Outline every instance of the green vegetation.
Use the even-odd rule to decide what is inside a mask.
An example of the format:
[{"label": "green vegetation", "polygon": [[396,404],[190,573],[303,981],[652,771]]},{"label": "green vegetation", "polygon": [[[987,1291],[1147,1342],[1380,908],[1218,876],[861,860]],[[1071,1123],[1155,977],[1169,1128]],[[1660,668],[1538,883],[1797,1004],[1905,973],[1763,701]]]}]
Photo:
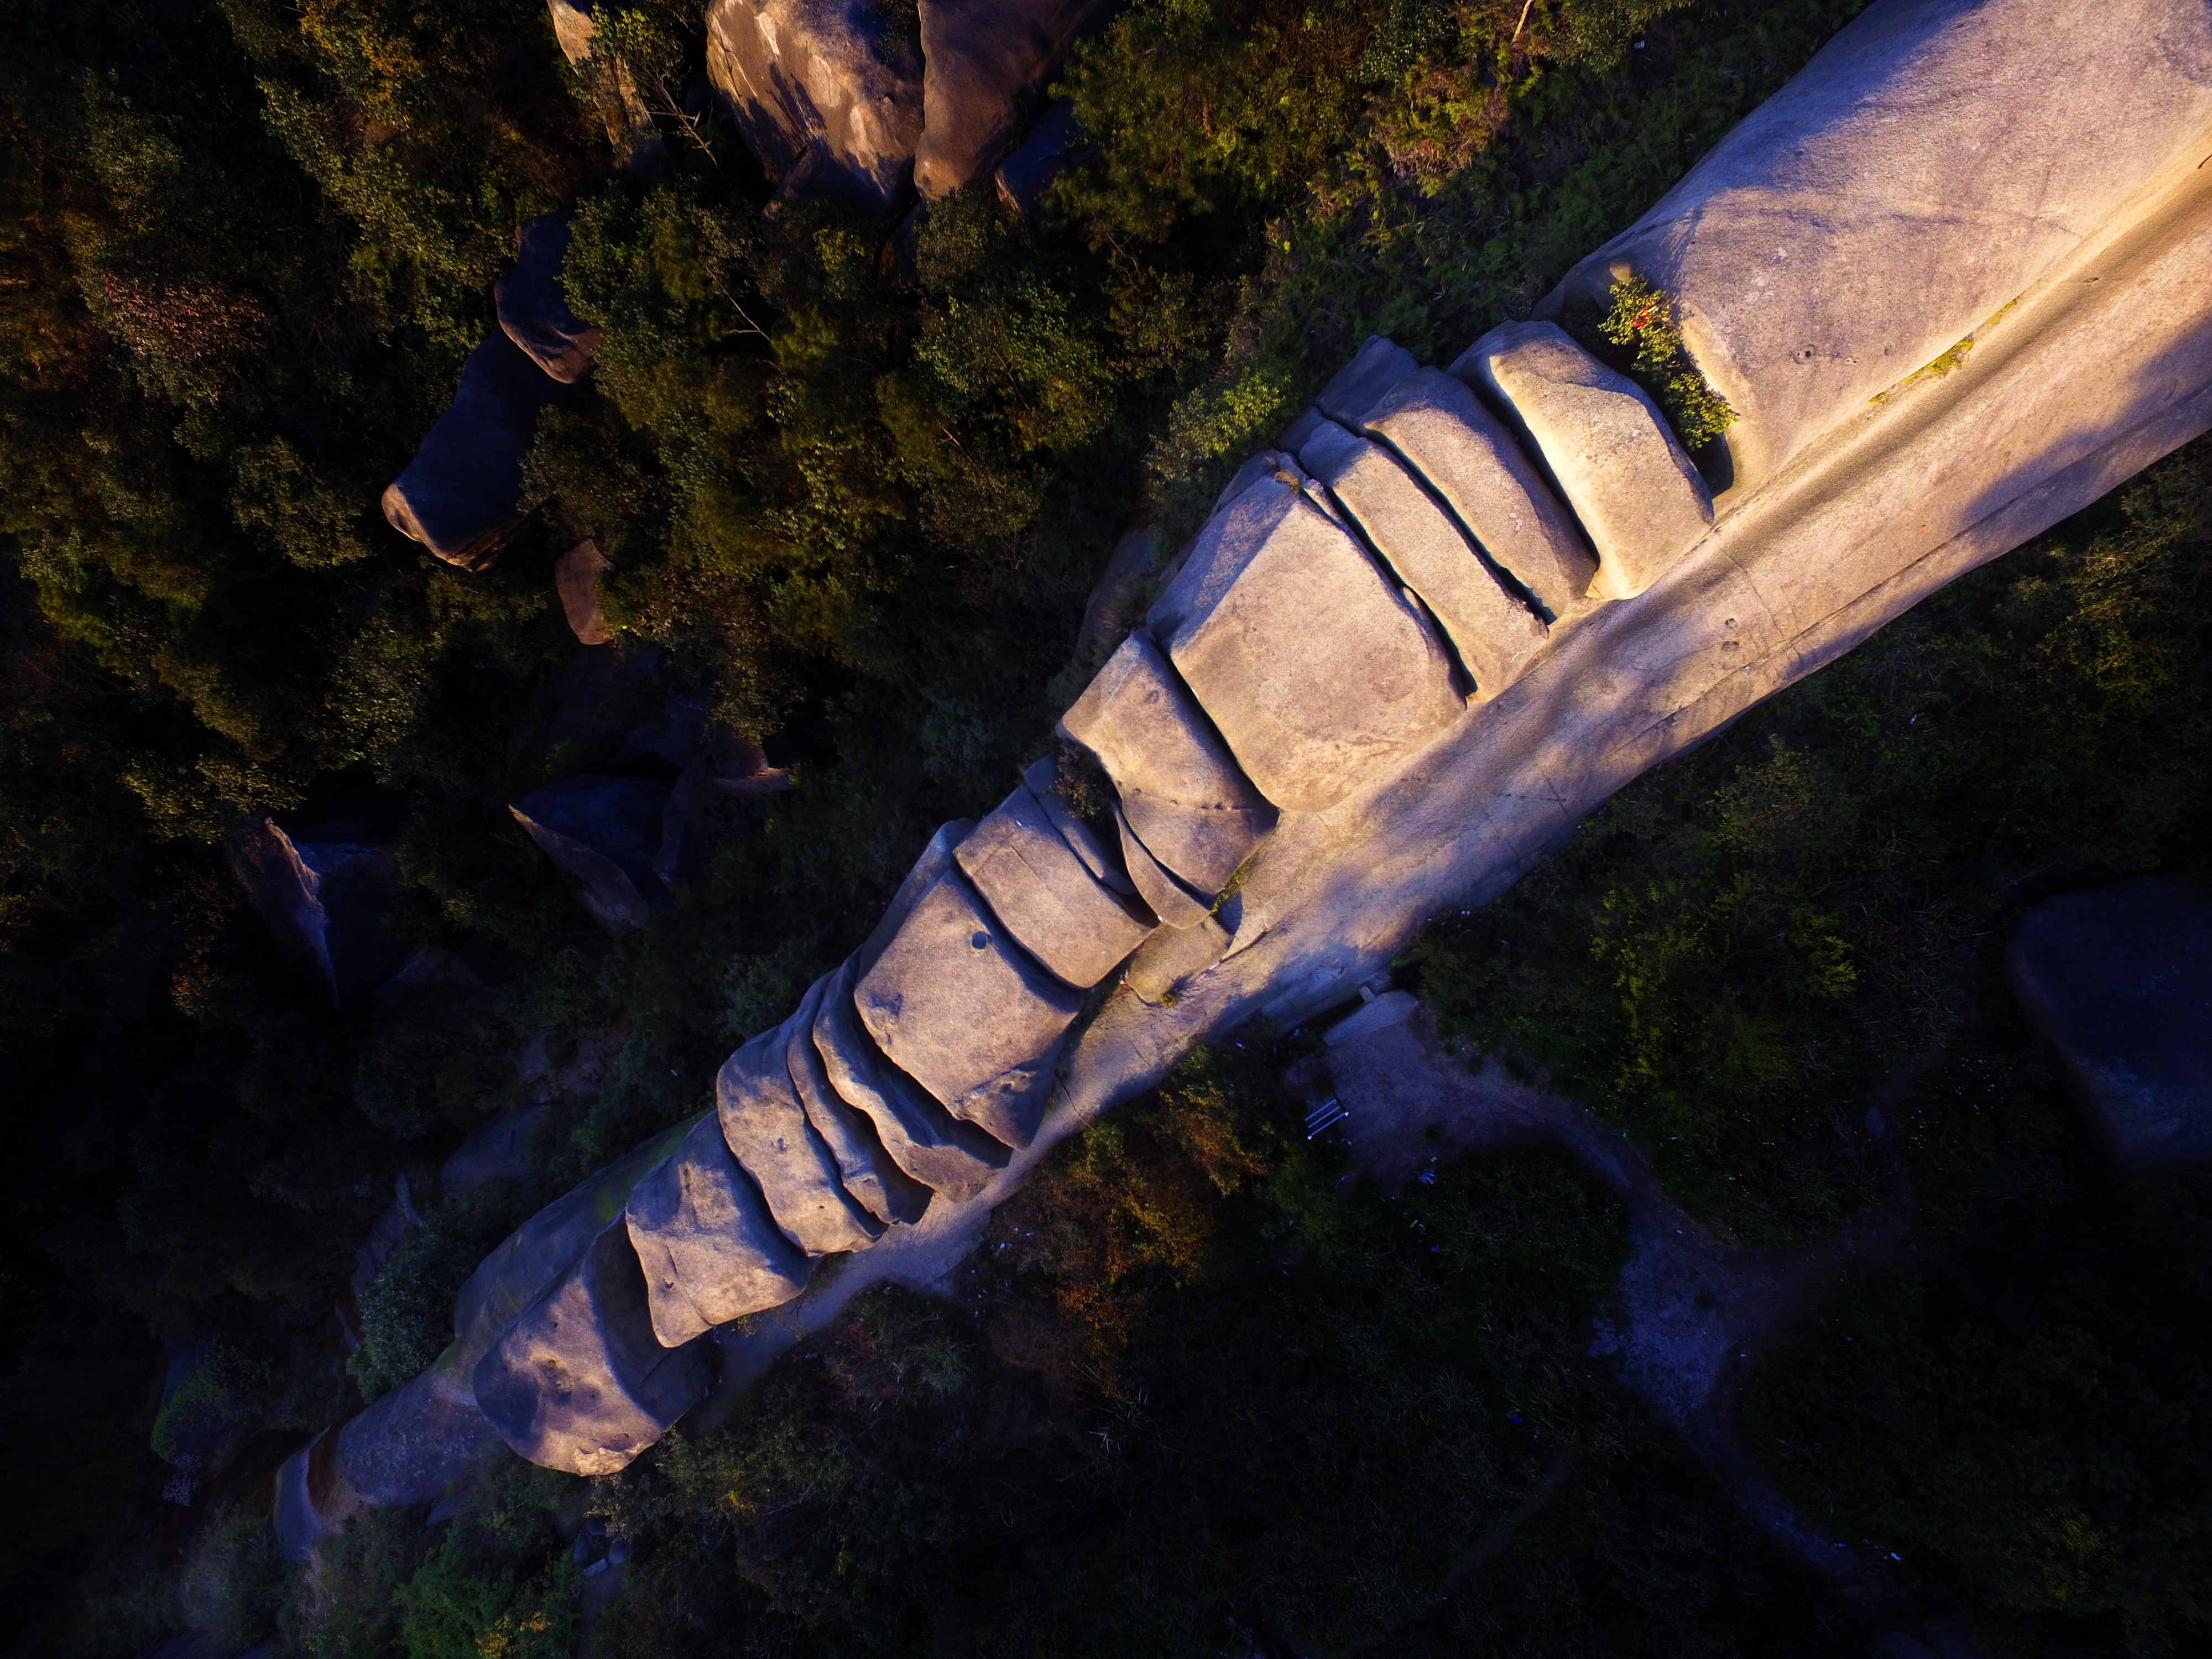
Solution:
[{"label": "green vegetation", "polygon": [[1668,298],[1652,284],[1633,276],[1617,279],[1611,290],[1609,310],[1595,325],[1597,338],[1624,351],[1609,354],[1652,395],[1667,415],[1685,449],[1695,453],[1718,438],[1737,418],[1735,410],[1711,388],[1687,356]]}]

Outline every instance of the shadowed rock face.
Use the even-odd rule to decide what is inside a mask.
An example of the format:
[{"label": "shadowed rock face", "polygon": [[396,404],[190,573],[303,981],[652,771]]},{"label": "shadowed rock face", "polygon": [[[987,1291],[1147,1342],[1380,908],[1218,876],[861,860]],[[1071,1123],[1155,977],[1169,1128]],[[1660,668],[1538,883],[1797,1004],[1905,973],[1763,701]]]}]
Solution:
[{"label": "shadowed rock face", "polygon": [[2025,917],[2007,952],[2007,977],[2030,1024],[2051,1048],[2118,1173],[2142,1186],[2212,1158],[2212,900],[2181,881],[2154,878],[2069,894],[2039,903]]},{"label": "shadowed rock face", "polygon": [[295,837],[268,818],[247,817],[233,825],[225,836],[225,854],[252,902],[289,956],[314,974],[336,1007],[354,1008],[368,1004],[403,959],[405,946],[386,932],[382,918],[400,883],[398,860],[387,839],[362,829],[336,825],[301,829]]},{"label": "shadowed rock face", "polygon": [[562,264],[569,245],[571,214],[564,211],[526,220],[518,232],[518,262],[494,285],[495,307],[501,331],[550,376],[562,384],[576,381],[590,372],[604,331],[579,320],[569,308],[562,280]]},{"label": "shadowed rock face", "polygon": [[669,786],[655,780],[586,775],[546,786],[509,808],[515,819],[554,862],[576,883],[577,897],[589,914],[611,934],[618,935],[641,926],[667,901],[667,888],[656,866],[663,845]]},{"label": "shadowed rock face", "polygon": [[950,194],[988,170],[1007,150],[1044,86],[1075,37],[1111,9],[1114,0],[921,0],[920,9],[923,77],[923,128],[915,161],[915,183],[925,201]]}]

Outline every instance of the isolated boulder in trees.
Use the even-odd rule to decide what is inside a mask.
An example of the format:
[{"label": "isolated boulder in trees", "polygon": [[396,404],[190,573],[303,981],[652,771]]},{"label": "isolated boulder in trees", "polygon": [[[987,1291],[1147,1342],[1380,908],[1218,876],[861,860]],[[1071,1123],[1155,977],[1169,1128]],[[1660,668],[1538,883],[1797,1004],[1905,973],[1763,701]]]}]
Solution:
[{"label": "isolated boulder in trees", "polygon": [[923,124],[914,168],[915,182],[925,201],[951,194],[985,172],[1007,150],[1075,36],[1111,9],[1112,0],[920,0],[921,43],[923,62]]},{"label": "isolated boulder in trees", "polygon": [[667,887],[655,868],[665,833],[665,811],[671,787],[659,780],[586,775],[549,785],[509,807],[511,813],[538,845],[574,883],[577,899],[603,929],[617,936],[641,926],[667,899]]},{"label": "isolated boulder in trees", "polygon": [[583,1476],[617,1473],[660,1437],[704,1391],[707,1374],[706,1348],[697,1341],[671,1350],[656,1340],[648,1307],[645,1277],[623,1220],[616,1219],[597,1234],[579,1261],[514,1322],[474,1369],[475,1395],[485,1416],[517,1454],[540,1466]]},{"label": "isolated boulder in trees", "polygon": [[1021,946],[1062,981],[1079,989],[1095,985],[1136,949],[1157,924],[1150,915],[1140,916],[1097,878],[1064,839],[1043,805],[1026,786],[1019,786],[955,850],[955,860],[999,921]]},{"label": "isolated boulder in trees", "polygon": [[337,823],[302,826],[295,838],[269,817],[245,817],[234,823],[225,837],[226,859],[286,955],[310,971],[337,1007],[356,1008],[366,1005],[405,956],[405,945],[387,933],[383,918],[399,886],[399,868],[388,836],[362,825]]},{"label": "isolated boulder in trees", "polygon": [[786,199],[827,198],[870,214],[884,215],[899,206],[909,186],[923,117],[923,57],[910,12],[861,0],[714,0],[706,15],[708,74],[764,170]]},{"label": "isolated boulder in trees", "polygon": [[598,646],[611,643],[616,636],[605,620],[597,586],[600,574],[611,567],[592,539],[587,538],[574,545],[555,562],[556,587],[566,620],[581,645]]},{"label": "isolated boulder in trees", "polygon": [[2182,881],[2158,877],[2091,889],[2047,900],[2028,911],[2005,958],[2008,981],[2029,1023],[2051,1048],[2087,1111],[2093,1130],[2124,1178],[2142,1185],[2212,1158],[2212,900]]},{"label": "isolated boulder in trees", "polygon": [[620,58],[597,49],[596,0],[547,0],[558,45],[592,94],[610,142],[624,168],[635,175],[650,176],[665,162],[665,146],[629,68]]},{"label": "isolated boulder in trees", "polygon": [[708,1113],[696,1122],[676,1151],[654,1166],[631,1190],[624,1215],[631,1243],[644,1273],[649,1316],[655,1335],[663,1346],[677,1347],[720,1324],[786,1303],[805,1289],[811,1269],[808,1259],[777,1227],[759,1191],[727,1149],[716,1114]]},{"label": "isolated boulder in trees", "polygon": [[1271,802],[1291,811],[1325,811],[1366,780],[1390,769],[1465,714],[1465,703],[1453,688],[1449,659],[1419,614],[1343,526],[1280,477],[1255,483],[1208,526],[1148,617],[1173,666],[1218,731],[1243,772]]},{"label": "isolated boulder in trees", "polygon": [[1018,147],[1000,163],[994,176],[1000,198],[1012,210],[1025,219],[1035,220],[1042,207],[1045,191],[1063,170],[1082,160],[1090,149],[1088,139],[1077,120],[1072,100],[1061,99],[1053,103]]},{"label": "isolated boulder in trees", "polygon": [[554,380],[565,383],[579,380],[590,372],[604,331],[577,319],[569,307],[562,279],[562,264],[570,242],[572,213],[564,211],[526,220],[517,233],[517,263],[495,282],[494,292],[497,319],[507,337]]},{"label": "isolated boulder in trees", "polygon": [[1506,324],[1483,337],[1453,364],[1450,373],[1492,397],[1540,455],[1596,547],[1600,564],[1592,591],[1615,600],[1640,593],[1711,530],[1714,513],[1706,488],[1656,403],[1634,382],[1596,361],[1553,323]]},{"label": "isolated boulder in trees", "polygon": [[473,570],[489,565],[529,515],[520,505],[522,464],[534,441],[537,417],[551,403],[573,401],[576,392],[551,378],[503,331],[496,331],[467,358],[453,402],[432,427],[410,465],[384,493],[381,504],[388,522],[449,563]]}]

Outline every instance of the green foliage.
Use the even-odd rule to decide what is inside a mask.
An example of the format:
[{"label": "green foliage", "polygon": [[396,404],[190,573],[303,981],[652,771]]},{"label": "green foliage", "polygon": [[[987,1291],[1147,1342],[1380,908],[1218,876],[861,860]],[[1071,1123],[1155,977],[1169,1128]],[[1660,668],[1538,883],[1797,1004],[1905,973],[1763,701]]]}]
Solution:
[{"label": "green foliage", "polygon": [[1602,340],[1632,354],[1619,364],[1649,391],[1666,414],[1684,448],[1695,453],[1716,439],[1737,419],[1735,413],[1688,360],[1666,295],[1643,279],[1632,276],[1615,279],[1607,314],[1596,321],[1595,331]]},{"label": "green foliage", "polygon": [[359,1298],[360,1344],[346,1364],[363,1398],[372,1401],[426,1369],[453,1339],[453,1303],[461,1285],[489,1251],[534,1211],[538,1195],[504,1176],[435,1206],[364,1288]]}]

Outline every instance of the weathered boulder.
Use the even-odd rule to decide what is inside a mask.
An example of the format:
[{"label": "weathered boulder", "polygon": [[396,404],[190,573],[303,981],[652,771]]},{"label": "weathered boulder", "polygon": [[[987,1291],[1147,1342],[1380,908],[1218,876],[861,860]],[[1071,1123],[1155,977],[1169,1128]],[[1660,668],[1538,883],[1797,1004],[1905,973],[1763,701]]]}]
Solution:
[{"label": "weathered boulder", "polygon": [[1149,598],[1148,590],[1158,558],[1156,540],[1149,526],[1139,526],[1117,539],[1105,569],[1087,601],[1073,659],[1079,672],[1091,672],[1141,618]]},{"label": "weathered boulder", "polygon": [[332,1432],[327,1443],[309,1458],[303,1494],[319,1512],[328,1515],[333,1506],[343,1509],[346,1496],[372,1504],[428,1504],[474,1468],[506,1455],[507,1448],[475,1399],[472,1372],[477,1357],[458,1342],[449,1344],[432,1364],[400,1388],[386,1393]]},{"label": "weathered boulder", "polygon": [[556,588],[566,620],[581,645],[598,646],[612,642],[616,635],[605,620],[597,586],[599,575],[611,567],[592,539],[580,541],[558,558],[555,568]]},{"label": "weathered boulder", "polygon": [[951,1116],[940,1103],[884,1059],[860,1021],[852,999],[858,975],[857,957],[842,965],[823,999],[812,1031],[814,1044],[837,1096],[867,1117],[893,1163],[911,1178],[955,1202],[963,1201],[988,1183],[1008,1163],[1008,1148],[974,1126]]},{"label": "weathered boulder", "polygon": [[519,1316],[474,1369],[476,1400],[487,1418],[515,1452],[538,1465],[580,1476],[617,1473],[660,1437],[704,1392],[708,1375],[706,1346],[697,1340],[672,1350],[656,1340],[648,1308],[646,1279],[623,1221],[614,1221],[602,1229],[574,1266]]},{"label": "weathered boulder", "polygon": [[983,173],[1007,149],[1034,101],[1076,35],[1109,9],[1113,0],[921,0],[920,16],[923,76],[923,124],[913,165],[915,181],[925,201],[951,194]]},{"label": "weathered boulder", "polygon": [[948,1110],[1013,1148],[1028,1145],[1046,1105],[1062,1036],[1082,1006],[1082,998],[1029,958],[957,871],[948,871],[922,896],[874,965],[859,978],[852,997],[862,1022],[890,1062],[922,1085]]},{"label": "weathered boulder", "polygon": [[1155,636],[1164,635],[1168,657],[1246,774],[1267,799],[1289,811],[1322,811],[1367,779],[1395,765],[1465,714],[1465,703],[1452,687],[1449,658],[1417,612],[1344,528],[1282,480],[1270,477],[1249,487],[1203,532],[1149,617]]},{"label": "weathered boulder", "polygon": [[1487,701],[1512,683],[1546,642],[1547,629],[1525,603],[1508,591],[1444,511],[1386,450],[1331,421],[1322,421],[1300,447],[1299,460],[1332,494],[1398,578],[1420,597],[1447,635],[1472,681],[1476,701]]},{"label": "weathered boulder", "polygon": [[1024,775],[1024,780],[1060,836],[1094,878],[1114,891],[1126,896],[1134,896],[1135,888],[1118,860],[1112,856],[1087,823],[1077,817],[1058,792],[1059,771],[1057,761],[1048,757],[1034,763]]},{"label": "weathered boulder", "polygon": [[575,882],[577,900],[607,933],[617,936],[643,925],[652,912],[667,902],[667,886],[654,866],[663,846],[669,785],[656,780],[589,775],[562,781],[535,792],[509,808],[514,817],[562,871]]},{"label": "weathered boulder", "polygon": [[867,1249],[880,1234],[883,1227],[847,1194],[830,1151],[810,1122],[790,1077],[786,1055],[799,1019],[793,1018],[750,1040],[726,1060],[716,1079],[717,1109],[724,1138],[740,1167],[757,1182],[779,1228],[809,1256]]},{"label": "weathered boulder", "polygon": [[569,307],[562,278],[562,265],[570,242],[572,213],[565,210],[526,220],[517,231],[517,263],[494,283],[495,311],[501,328],[511,341],[557,382],[578,381],[590,372],[605,331],[576,318]]},{"label": "weathered boulder", "polygon": [[[1366,411],[1396,385],[1419,370],[1420,365],[1411,354],[1382,336],[1370,336],[1349,363],[1331,378],[1314,400],[1319,412],[1355,430],[1362,424]],[[1285,447],[1299,448],[1303,446],[1286,438]]]},{"label": "weathered boulder", "polygon": [[833,974],[814,981],[790,1025],[785,1059],[789,1076],[808,1119],[830,1153],[845,1190],[871,1215],[884,1224],[909,1224],[919,1220],[931,1201],[930,1189],[904,1174],[889,1157],[867,1116],[836,1094],[812,1036],[824,996],[838,975]]},{"label": "weathered boulder", "polygon": [[1244,776],[1207,717],[1176,678],[1148,635],[1137,631],[1126,639],[1058,724],[1059,733],[1095,756],[1114,786],[1125,815],[1148,851],[1198,892],[1217,894],[1275,822],[1276,811]]},{"label": "weathered boulder", "polygon": [[1503,325],[1479,340],[1452,366],[1451,374],[1492,397],[1541,457],[1596,548],[1600,566],[1591,591],[1615,600],[1639,594],[1709,532],[1714,520],[1710,495],[1658,408],[1635,382],[1600,363],[1553,323]]},{"label": "weathered boulder", "polygon": [[2212,118],[2212,11],[2163,0],[1894,0],[1867,9],[1795,78],[1730,132],[1635,225],[1580,263],[1543,309],[1602,303],[1616,270],[1633,270],[1669,295],[1689,356],[1741,418],[1723,434],[1740,495],[1826,431],[1865,410],[1871,398],[1939,359],[2079,247],[2168,160],[2191,169],[2202,160]]},{"label": "weathered boulder", "polygon": [[2212,1158],[2212,900],[2184,882],[2156,877],[2091,889],[2047,900],[2028,911],[2005,957],[2008,979],[2027,1021],[2049,1046],[2087,1114],[2093,1130],[2124,1179],[2142,1185]]},{"label": "weathered boulder", "polygon": [[764,170],[779,183],[779,199],[826,198],[873,215],[896,209],[908,189],[923,125],[922,47],[911,15],[861,0],[714,0],[706,15],[708,71]]},{"label": "weathered boulder", "polygon": [[1025,785],[1018,787],[955,850],[955,860],[997,920],[1026,951],[1066,983],[1082,990],[1096,984],[1137,948],[1157,924],[1150,916],[1140,917],[1092,873],[1064,840],[1042,805]]},{"label": "weathered boulder", "polygon": [[1437,369],[1423,368],[1395,382],[1360,417],[1360,428],[1395,450],[1442,498],[1491,559],[1524,588],[1552,622],[1579,607],[1598,568],[1580,530],[1513,437],[1466,385]]},{"label": "weathered boulder", "polygon": [[651,176],[665,161],[665,146],[629,67],[620,58],[597,50],[596,0],[547,0],[557,41],[570,64],[579,71],[599,108],[608,138],[623,167],[635,175]]},{"label": "weathered boulder", "polygon": [[1021,144],[1000,163],[994,176],[999,195],[1010,209],[1025,219],[1034,219],[1041,209],[1046,190],[1060,173],[1083,157],[1089,146],[1087,137],[1078,122],[1072,100],[1062,99],[1052,104]]},{"label": "weathered boulder", "polygon": [[787,1302],[805,1288],[812,1264],[776,1225],[757,1188],[733,1158],[725,1141],[716,1113],[708,1112],[696,1120],[678,1149],[648,1171],[629,1194],[623,1217],[629,1239],[643,1273],[651,1327],[661,1346],[677,1348],[714,1327]]},{"label": "weathered boulder", "polygon": [[1169,929],[1180,930],[1195,927],[1211,914],[1211,899],[1194,893],[1155,858],[1134,831],[1119,802],[1113,810],[1123,862],[1139,896]]},{"label": "weathered boulder", "polygon": [[392,526],[426,546],[445,562],[471,570],[491,563],[529,514],[520,504],[523,460],[533,443],[538,416],[550,404],[574,401],[574,391],[551,378],[503,332],[495,332],[467,358],[453,403],[430,429],[408,467],[384,492],[381,507]]},{"label": "weathered boulder", "polygon": [[383,920],[400,883],[399,866],[388,837],[369,826],[337,823],[301,826],[295,837],[268,817],[241,817],[225,833],[224,849],[232,869],[286,954],[313,973],[336,1007],[357,1008],[369,1002],[406,955],[405,945],[387,932]]}]

